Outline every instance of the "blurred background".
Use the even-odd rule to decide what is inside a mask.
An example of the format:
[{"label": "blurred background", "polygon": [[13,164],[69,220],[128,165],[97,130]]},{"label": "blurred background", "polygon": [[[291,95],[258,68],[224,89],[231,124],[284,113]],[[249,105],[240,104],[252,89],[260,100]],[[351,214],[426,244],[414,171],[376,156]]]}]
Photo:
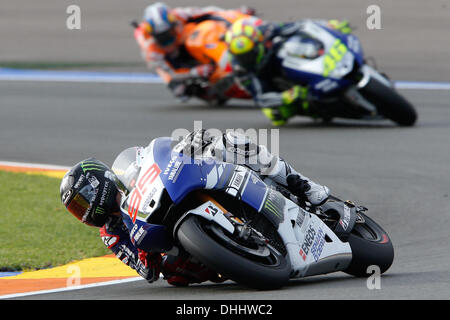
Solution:
[{"label": "blurred background", "polygon": [[[366,56],[375,58],[378,68],[395,81],[427,82],[432,88],[399,90],[418,110],[419,118],[415,127],[401,128],[389,122],[371,123],[352,121],[337,121],[330,124],[317,123],[306,117],[297,117],[280,129],[280,154],[305,175],[329,187],[336,196],[352,200],[369,208],[369,214],[386,229],[394,244],[396,256],[392,267],[382,280],[382,290],[368,291],[364,279],[354,279],[342,274],[334,274],[315,279],[300,280],[278,292],[247,292],[216,286],[210,290],[196,291],[196,298],[216,299],[245,298],[309,299],[344,298],[448,298],[450,285],[450,253],[448,245],[450,222],[450,104],[450,90],[436,90],[433,82],[450,83],[450,2],[446,0],[425,1],[421,0],[314,0],[246,0],[190,0],[176,1],[166,0],[170,6],[200,6],[215,5],[225,8],[233,8],[245,5],[255,8],[258,15],[267,20],[286,21],[307,18],[349,20],[360,40]],[[130,146],[146,145],[155,137],[169,135],[177,128],[193,130],[193,121],[202,121],[204,128],[238,128],[273,129],[259,110],[235,102],[226,107],[212,108],[195,99],[180,104],[162,84],[45,82],[26,81],[0,81],[0,160],[51,164],[69,166],[92,155],[109,164],[119,152]],[[0,68],[92,70],[130,72],[147,72],[129,22],[142,19],[143,10],[151,1],[95,0],[0,0]],[[191,291],[159,291],[164,283],[153,285],[135,283],[143,289],[136,291],[130,285],[125,288],[127,298],[132,298],[135,292],[166,298],[191,298]],[[81,9],[81,30],[67,30],[68,5],[78,5]],[[381,30],[368,30],[366,23],[370,15],[366,10],[372,4],[381,8]],[[55,181],[51,209],[54,219],[63,214]],[[21,221],[27,221],[23,204],[12,203],[11,207],[24,211]],[[11,226],[0,217],[0,235]],[[123,297],[125,291],[118,291],[116,297]],[[8,188],[0,202],[8,198]],[[39,207],[39,202],[33,202],[32,206]]]},{"label": "blurred background", "polygon": [[[197,0],[171,1],[165,2],[172,6],[205,6],[213,4],[225,8],[234,8],[245,4],[256,9],[258,14],[267,20],[285,21],[305,18],[338,19],[348,19],[355,28],[355,34],[359,36],[366,54],[375,57],[380,68],[388,70],[393,79],[437,81],[449,80],[450,66],[447,60],[450,49],[448,34],[450,27],[450,2],[446,0],[425,1],[417,0],[402,0],[398,1],[382,0],[343,0],[339,1],[321,0],[314,1],[296,0],[265,1],[257,0],[231,0],[227,1],[213,0]],[[130,23],[133,19],[142,19],[143,9],[151,2],[139,0],[130,1],[125,4],[120,0],[96,1],[82,0],[44,0],[36,1],[18,0],[14,1],[2,0],[0,4],[0,38],[2,42],[0,53],[0,63],[24,62],[29,63],[75,63],[106,68],[117,67],[139,70],[143,67]],[[70,30],[66,29],[67,7],[74,4],[81,8],[81,30]],[[369,5],[378,5],[381,10],[381,30],[368,30],[366,24],[369,15],[366,11]]]}]

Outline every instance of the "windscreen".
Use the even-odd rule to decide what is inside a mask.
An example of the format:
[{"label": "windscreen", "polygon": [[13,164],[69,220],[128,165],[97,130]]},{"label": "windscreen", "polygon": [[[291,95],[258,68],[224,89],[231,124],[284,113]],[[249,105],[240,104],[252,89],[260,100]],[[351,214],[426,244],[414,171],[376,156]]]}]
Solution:
[{"label": "windscreen", "polygon": [[140,161],[143,147],[131,147],[121,152],[116,158],[112,166],[113,171],[126,188],[128,192],[132,190],[136,182],[140,169]]}]

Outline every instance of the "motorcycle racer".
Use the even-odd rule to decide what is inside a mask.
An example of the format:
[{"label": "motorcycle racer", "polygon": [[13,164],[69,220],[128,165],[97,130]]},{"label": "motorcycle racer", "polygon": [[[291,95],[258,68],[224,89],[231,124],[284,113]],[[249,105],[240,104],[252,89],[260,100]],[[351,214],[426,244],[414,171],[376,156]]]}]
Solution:
[{"label": "motorcycle racer", "polygon": [[[314,59],[325,53],[321,42],[306,34],[302,33],[297,23],[276,23],[266,22],[256,17],[250,17],[237,20],[229,29],[225,38],[230,52],[233,70],[236,74],[238,82],[251,94],[257,106],[261,108],[264,115],[270,119],[274,126],[283,126],[290,118],[298,113],[299,107],[305,113],[314,115],[314,111],[310,103],[307,83],[287,88],[276,81],[281,69],[277,64],[276,54],[286,39],[295,34],[301,36],[302,52],[302,58]],[[329,27],[347,34],[352,31],[347,21],[331,20],[327,22],[320,21]]]},{"label": "motorcycle racer", "polygon": [[[82,222],[90,226],[100,228],[100,235],[105,245],[109,249],[123,262],[129,266],[150,283],[159,279],[161,272],[170,285],[186,286],[192,283],[200,283],[206,281],[221,282],[226,280],[174,246],[164,226],[156,224],[146,224],[147,233],[151,233],[155,244],[150,251],[142,250],[134,241],[131,232],[122,219],[121,206],[136,182],[135,178],[148,149],[143,147],[132,147],[121,152],[114,162],[112,169],[100,161],[92,158],[81,161],[69,170],[61,181],[60,190],[61,200],[69,212]],[[296,171],[283,159],[270,153],[264,145],[256,145],[247,136],[236,133],[227,133],[216,137],[210,136],[202,129],[186,135],[176,146],[182,146],[184,150],[194,150],[206,158],[213,158],[231,163],[235,163],[242,159],[247,167],[257,173],[269,184],[279,185],[313,205],[320,205],[328,199],[329,189],[314,182]]]},{"label": "motorcycle racer", "polygon": [[[196,7],[183,7],[171,8],[162,2],[157,2],[145,8],[142,22],[136,26],[134,33],[135,39],[141,50],[142,57],[146,62],[149,69],[155,71],[164,79],[168,79],[170,89],[176,97],[184,97],[186,88],[182,81],[192,78],[203,78],[207,79],[214,72],[215,66],[212,64],[202,64],[194,60],[185,49],[184,44],[188,35],[186,31],[187,25],[193,22],[200,22],[216,13],[225,10],[219,7],[211,6],[202,8]],[[246,14],[253,14],[253,9],[243,7],[236,10]]]}]

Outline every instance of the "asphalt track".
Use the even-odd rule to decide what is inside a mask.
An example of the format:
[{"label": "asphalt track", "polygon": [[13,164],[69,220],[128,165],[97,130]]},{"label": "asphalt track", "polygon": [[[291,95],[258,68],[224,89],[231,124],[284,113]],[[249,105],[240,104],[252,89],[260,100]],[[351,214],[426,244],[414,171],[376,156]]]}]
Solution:
[{"label": "asphalt track", "polygon": [[[145,281],[25,297],[21,299],[118,299],[189,300],[216,299],[220,300],[301,299],[448,299],[450,295],[450,252],[448,244],[450,225],[450,167],[450,91],[404,90],[403,94],[417,107],[419,118],[417,125],[411,128],[399,128],[389,122],[371,123],[352,121],[337,121],[329,125],[314,122],[306,118],[296,118],[280,131],[280,154],[304,174],[330,187],[335,195],[367,206],[371,216],[385,228],[393,241],[396,255],[393,266],[381,279],[381,289],[368,290],[365,279],[358,279],[339,273],[291,281],[283,290],[256,292],[230,282],[219,284],[208,283],[185,288],[175,288],[162,281],[149,285]],[[269,125],[262,114],[247,104],[234,103],[228,108],[210,108],[197,101],[182,104],[175,101],[161,84],[110,84],[38,82],[0,82],[0,160],[46,163],[67,166],[92,155],[108,163],[124,148],[134,145],[146,145],[153,137],[169,135],[177,128],[194,129],[194,121],[201,120],[204,128],[244,128],[266,129]],[[302,1],[286,1],[274,3],[249,2],[262,10],[265,15],[274,19],[303,17],[347,17],[358,25],[364,48],[378,59],[380,65],[396,80],[435,81],[449,81],[449,66],[448,61],[449,43],[442,38],[449,26],[449,8],[444,0],[431,3],[416,1],[379,2],[385,11],[382,30],[366,31],[365,24],[367,1],[352,5],[350,1],[317,1],[315,5],[305,4],[302,14],[287,16]],[[80,0],[88,24],[77,34],[53,27],[64,23],[65,16],[58,16],[68,6],[62,1],[56,8],[45,0],[30,19],[30,13],[23,13],[28,4],[24,0],[2,3],[2,12],[10,13],[0,20],[0,27],[16,22],[15,35],[0,28],[5,45],[1,55],[2,60],[95,61],[117,61],[136,62],[140,60],[128,30],[123,26],[113,29],[99,7]],[[112,18],[124,24],[139,15],[144,2],[136,2],[120,11],[119,1],[111,1],[107,11]],[[41,38],[28,33],[32,29],[41,32]],[[25,52],[27,44],[37,49]],[[230,1],[227,8],[238,2]],[[207,1],[196,1],[197,6]],[[32,28],[34,22],[39,28]]]},{"label": "asphalt track", "polygon": [[[280,153],[304,174],[328,186],[338,196],[367,206],[372,217],[387,229],[395,246],[396,258],[389,272],[381,277],[381,290],[368,290],[365,279],[356,279],[341,273],[293,281],[283,290],[256,292],[232,283],[196,285],[189,289],[172,288],[163,281],[150,285],[143,281],[103,287],[28,297],[32,299],[84,299],[92,297],[99,299],[324,299],[342,298],[346,299],[449,298],[450,258],[448,247],[450,205],[449,201],[450,125],[449,91],[431,91],[409,90],[401,92],[416,105],[420,116],[417,126],[410,128],[400,128],[387,121],[372,123],[349,121],[337,121],[329,125],[314,122],[306,118],[297,118],[280,131]],[[162,85],[45,83],[25,82],[0,82],[2,101],[2,116],[0,120],[1,159],[69,165],[89,156],[94,156],[108,163],[125,147],[146,144],[155,136],[170,135],[177,128],[193,129],[194,121],[202,119],[204,128],[246,128],[265,129],[268,125],[262,114],[248,105],[235,102],[229,107],[211,108],[195,100],[186,104],[176,103]]]}]

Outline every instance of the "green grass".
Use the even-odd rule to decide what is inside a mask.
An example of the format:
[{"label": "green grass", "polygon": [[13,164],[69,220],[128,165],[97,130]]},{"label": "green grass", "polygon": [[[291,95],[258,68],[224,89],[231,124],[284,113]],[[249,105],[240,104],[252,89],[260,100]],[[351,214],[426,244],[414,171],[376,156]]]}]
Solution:
[{"label": "green grass", "polygon": [[103,255],[111,253],[102,243],[98,229],[84,225],[71,215],[60,202],[59,195],[59,189],[60,179],[37,175],[30,175],[22,173],[0,172],[0,271],[39,269],[61,265],[79,259]]}]

